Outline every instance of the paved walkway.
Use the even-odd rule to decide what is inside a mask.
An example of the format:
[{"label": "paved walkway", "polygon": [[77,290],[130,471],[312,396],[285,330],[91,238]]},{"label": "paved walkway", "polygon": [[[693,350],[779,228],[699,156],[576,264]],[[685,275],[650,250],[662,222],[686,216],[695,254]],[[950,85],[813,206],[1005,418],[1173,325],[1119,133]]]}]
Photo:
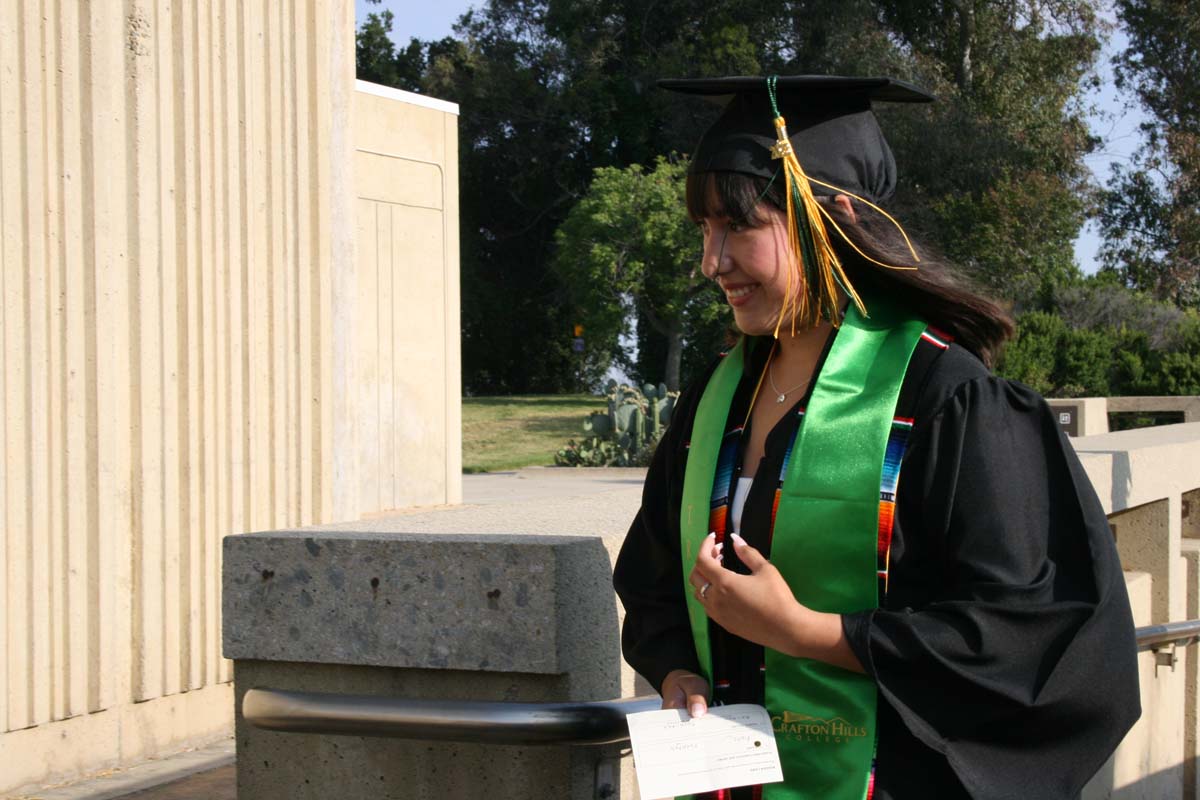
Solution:
[{"label": "paved walkway", "polygon": [[[460,506],[413,509],[356,522],[322,526],[326,528],[395,529],[400,518],[405,530],[435,532],[487,532],[550,533],[570,535],[614,535],[626,530],[640,500],[645,469],[579,469],[531,468],[514,472],[464,475],[464,503]],[[9,796],[5,800],[211,800],[237,800],[233,739],[228,739],[209,747],[108,772],[72,783]]]},{"label": "paved walkway", "polygon": [[236,800],[234,768],[235,751],[233,738],[229,737],[206,747],[188,750],[165,758],[146,761],[123,769],[108,770],[76,782],[30,790],[6,796],[4,800],[112,800],[116,798],[143,800]]},{"label": "paved walkway", "polygon": [[122,796],[122,800],[198,800],[203,797],[207,800],[237,800],[235,764],[203,772],[176,782]]}]

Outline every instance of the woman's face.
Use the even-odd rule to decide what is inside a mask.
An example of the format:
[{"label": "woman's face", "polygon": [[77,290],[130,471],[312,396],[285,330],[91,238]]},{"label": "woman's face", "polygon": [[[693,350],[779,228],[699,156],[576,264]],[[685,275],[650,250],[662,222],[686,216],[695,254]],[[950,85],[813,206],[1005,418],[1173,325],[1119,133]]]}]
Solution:
[{"label": "woman's face", "polygon": [[794,297],[800,290],[788,240],[786,215],[768,203],[761,202],[749,219],[731,220],[725,217],[704,217],[699,222],[703,238],[702,270],[707,277],[717,282],[733,310],[735,322],[741,331],[749,335],[762,335],[772,333],[788,298],[788,272],[793,271],[790,290]]}]

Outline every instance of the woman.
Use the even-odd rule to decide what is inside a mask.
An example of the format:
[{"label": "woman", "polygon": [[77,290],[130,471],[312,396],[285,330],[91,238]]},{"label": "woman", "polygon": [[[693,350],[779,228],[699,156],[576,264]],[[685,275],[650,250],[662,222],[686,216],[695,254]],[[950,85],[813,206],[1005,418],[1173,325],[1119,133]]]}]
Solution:
[{"label": "woman", "polygon": [[725,294],[743,338],[681,397],[647,477],[642,503],[613,573],[626,613],[622,644],[627,661],[663,695],[663,706],[702,715],[710,703],[763,703],[771,714],[784,768],[785,783],[718,791],[718,798],[1069,798],[1077,795],[1139,715],[1135,644],[1123,579],[1103,510],[1044,401],[1026,387],[992,377],[987,366],[1013,327],[999,307],[959,287],[941,265],[916,261],[899,226],[883,210],[895,186],[895,164],[870,107],[871,101],[925,102],[933,98],[914,87],[889,79],[798,76],[661,82],[667,89],[732,99],[699,144],[688,171],[688,206],[704,237],[703,270]]}]

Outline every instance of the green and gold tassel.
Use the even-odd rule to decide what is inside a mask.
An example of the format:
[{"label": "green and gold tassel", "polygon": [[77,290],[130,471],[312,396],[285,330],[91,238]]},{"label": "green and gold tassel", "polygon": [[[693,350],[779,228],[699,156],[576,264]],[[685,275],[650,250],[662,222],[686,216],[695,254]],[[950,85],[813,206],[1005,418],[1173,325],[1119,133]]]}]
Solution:
[{"label": "green and gold tassel", "polygon": [[[777,75],[768,79],[768,90],[778,142],[771,148],[772,158],[782,160],[786,184],[786,208],[790,245],[799,260],[798,269],[788,271],[785,303],[773,334],[777,338],[784,319],[790,315],[792,335],[796,332],[797,319],[804,328],[815,327],[824,317],[836,327],[840,325],[839,286],[865,317],[868,310],[845,273],[840,261],[831,244],[825,221],[864,259],[888,269],[916,269],[885,264],[863,253],[817,201],[810,185],[814,183],[834,190],[875,209],[899,229],[915,261],[919,258],[903,229],[895,219],[876,205],[853,193],[807,176],[800,164],[788,135],[785,120],[779,111],[776,96]],[[792,292],[792,272],[805,281],[804,290]]]}]

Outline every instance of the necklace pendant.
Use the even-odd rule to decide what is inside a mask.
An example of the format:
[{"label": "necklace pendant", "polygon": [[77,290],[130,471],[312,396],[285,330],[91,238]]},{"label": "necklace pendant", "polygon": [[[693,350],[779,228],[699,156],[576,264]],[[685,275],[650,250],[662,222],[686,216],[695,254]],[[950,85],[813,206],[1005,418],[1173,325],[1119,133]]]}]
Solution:
[{"label": "necklace pendant", "polygon": [[778,395],[776,400],[777,404],[781,404],[785,402],[786,398],[786,394],[782,393]]}]

